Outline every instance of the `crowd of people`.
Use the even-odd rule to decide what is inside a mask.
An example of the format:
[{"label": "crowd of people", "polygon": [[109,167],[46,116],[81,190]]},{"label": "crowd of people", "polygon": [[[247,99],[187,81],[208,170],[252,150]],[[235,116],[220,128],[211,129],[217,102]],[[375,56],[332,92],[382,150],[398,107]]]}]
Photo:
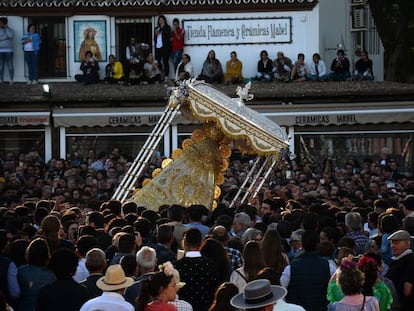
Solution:
[{"label": "crowd of people", "polygon": [[[8,150],[1,158],[0,199],[0,284],[2,308],[18,310],[238,310],[245,309],[268,310],[362,310],[410,310],[414,300],[414,258],[411,241],[414,231],[414,183],[412,175],[399,171],[398,164],[388,155],[382,155],[376,159],[365,159],[362,165],[353,157],[334,168],[328,160],[320,173],[306,158],[291,160],[287,166],[280,166],[271,173],[257,196],[243,203],[237,201],[233,208],[228,207],[253,165],[251,159],[243,156],[231,159],[217,207],[211,211],[202,205],[142,207],[133,202],[122,202],[110,198],[133,162],[131,157],[115,148],[109,153],[90,150],[86,156],[44,161],[36,151],[17,154]],[[161,165],[163,158],[156,154],[139,183]],[[292,171],[287,179],[285,169]]]},{"label": "crowd of people", "polygon": [[[165,16],[160,15],[154,30],[154,56],[150,44],[136,41],[134,36],[130,37],[130,41],[125,49],[125,62],[118,61],[114,54],[109,55],[109,61],[105,68],[104,83],[131,85],[166,82],[175,82],[191,78],[195,78],[211,83],[237,84],[244,82],[242,61],[238,60],[236,51],[230,51],[230,58],[223,67],[214,50],[208,52],[206,59],[203,63],[201,72],[197,75],[191,62],[191,55],[184,53],[184,31],[181,27],[178,19],[174,18],[172,27],[168,24]],[[256,80],[289,82],[318,81],[374,80],[372,64],[367,52],[359,50],[355,53],[358,58],[352,69],[349,59],[345,55],[345,51],[340,48],[329,69],[318,53],[313,54],[311,63],[305,62],[305,55],[300,52],[294,62],[281,51],[277,52],[276,58],[272,61],[266,50],[260,51],[260,58],[257,65],[257,73],[251,79]],[[81,73],[75,75],[75,80],[86,85],[99,82],[99,63],[102,59],[102,54],[99,47],[94,38],[96,31],[92,27],[84,30],[84,40],[80,46],[78,58],[81,63],[80,68]],[[36,25],[30,24],[21,40],[25,60],[28,70],[28,84],[37,84],[39,77],[38,61],[40,46],[42,42],[40,35],[36,32]],[[8,21],[6,17],[0,17],[0,83],[3,83],[4,69],[7,64],[9,72],[9,83],[14,84],[13,47],[13,29],[8,26]],[[170,70],[170,60],[174,66]]]},{"label": "crowd of people", "polygon": [[[130,37],[130,42],[126,48],[126,61],[124,65],[125,71],[120,61],[116,61],[114,55],[110,55],[109,63],[106,67],[104,82],[109,83],[118,83],[126,85],[169,82],[170,72],[170,59],[173,65],[174,77],[171,81],[175,82],[193,78],[211,83],[237,84],[244,82],[243,71],[243,63],[238,59],[236,51],[230,51],[230,58],[225,64],[225,69],[213,50],[209,50],[200,74],[196,75],[189,54],[184,53],[184,31],[180,26],[180,22],[176,17],[173,21],[173,27],[169,26],[165,17],[161,15],[158,19],[157,26],[154,31],[155,58],[152,54],[150,45],[146,43],[137,43],[135,37]],[[257,65],[257,72],[252,79],[256,80],[289,82],[320,81],[373,80],[372,62],[369,58],[367,51],[358,50],[356,54],[359,59],[353,66],[354,71],[351,75],[351,65],[343,49],[338,49],[337,57],[333,60],[329,69],[318,53],[314,54],[310,63],[305,63],[305,54],[299,53],[295,63],[281,51],[277,52],[275,61],[269,59],[267,50],[260,51],[260,58]],[[89,60],[85,55],[85,60],[81,65],[81,70],[84,74],[78,76],[77,81],[83,82],[92,80],[98,82],[100,77],[96,70],[88,71],[84,63],[90,63],[93,67],[98,60],[96,56]],[[89,50],[85,52],[94,54]]]},{"label": "crowd of people", "polygon": [[[230,58],[223,67],[214,50],[209,50],[199,75],[195,74],[190,55],[185,53],[180,53],[181,60],[174,67],[175,71],[174,78],[169,81],[168,77],[169,67],[162,66],[159,60],[152,54],[148,44],[139,43],[135,49],[136,56],[131,56],[131,45],[128,45],[126,54],[128,60],[126,64],[128,71],[125,72],[122,63],[116,60],[114,55],[109,55],[109,63],[105,69],[104,83],[117,83],[126,85],[149,84],[164,82],[177,82],[193,78],[216,84],[223,83],[227,85],[243,83],[243,63],[238,59],[236,51],[230,51]],[[368,57],[367,51],[360,51],[360,57],[354,66],[354,75],[350,71],[350,62],[346,56],[344,50],[338,50],[337,57],[333,60],[329,71],[327,66],[318,53],[313,54],[311,64],[305,63],[305,54],[299,53],[295,62],[285,56],[283,52],[279,51],[274,61],[269,59],[267,50],[262,50],[260,54],[260,59],[257,65],[257,73],[250,80],[257,81],[296,82],[313,81],[344,81],[353,80],[358,81],[365,80],[369,81],[374,80],[372,62]],[[76,80],[82,82],[93,80],[96,84],[99,80],[99,68],[96,58],[89,58],[90,51],[87,51],[81,66],[82,75],[77,75]],[[162,57],[163,62],[169,63],[169,58]],[[97,66],[97,70],[91,70],[87,68]],[[135,38],[131,38],[131,42],[135,42]]]}]

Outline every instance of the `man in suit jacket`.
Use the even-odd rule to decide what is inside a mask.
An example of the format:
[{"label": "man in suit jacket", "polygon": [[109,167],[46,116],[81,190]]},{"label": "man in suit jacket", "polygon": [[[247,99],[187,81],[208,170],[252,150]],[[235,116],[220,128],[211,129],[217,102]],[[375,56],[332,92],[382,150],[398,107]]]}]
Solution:
[{"label": "man in suit jacket", "polygon": [[106,263],[105,254],[101,249],[97,248],[93,248],[87,252],[86,257],[86,266],[90,274],[86,279],[79,283],[85,286],[89,291],[89,295],[88,300],[99,296],[102,294],[102,290],[96,286],[96,281],[103,276],[103,273],[106,267]]},{"label": "man in suit jacket", "polygon": [[215,267],[215,263],[208,258],[202,256],[200,252],[202,237],[200,230],[196,228],[190,228],[184,233],[183,244],[185,252],[185,257],[177,261],[176,262],[175,267],[179,272],[182,281],[187,284],[180,291],[180,298],[190,303],[195,311],[207,311],[213,300],[215,291],[219,285],[218,273]]}]

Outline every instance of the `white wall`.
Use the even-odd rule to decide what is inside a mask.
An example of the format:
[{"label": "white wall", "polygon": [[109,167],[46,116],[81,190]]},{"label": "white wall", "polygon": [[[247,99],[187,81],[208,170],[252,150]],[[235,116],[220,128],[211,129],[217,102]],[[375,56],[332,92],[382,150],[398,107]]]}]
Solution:
[{"label": "white wall", "polygon": [[338,44],[343,44],[345,52],[348,57],[353,54],[354,48],[352,45],[349,24],[349,5],[348,0],[320,0],[318,4],[319,14],[319,37],[320,35],[319,47],[321,56],[329,67],[332,61],[336,57],[336,53],[338,48]]},{"label": "white wall", "polygon": [[[300,52],[304,53],[309,62],[313,53],[319,51],[318,10],[314,9],[313,11],[293,12],[238,13],[224,14],[189,14],[167,15],[168,22],[171,26],[173,18],[177,17],[181,20],[186,19],[209,19],[232,18],[241,18],[245,19],[263,17],[292,17],[292,42],[282,44],[278,43],[270,44],[244,45],[216,45],[194,46],[185,47],[184,52],[190,55],[197,75],[201,72],[202,64],[207,56],[207,52],[211,49],[215,49],[217,58],[221,61],[224,68],[227,60],[229,60],[231,51],[235,50],[238,54],[239,59],[243,62],[243,75],[247,78],[253,77],[256,73],[260,50],[267,50],[271,59],[275,59],[277,51],[282,51],[294,61]],[[67,18],[67,43],[69,50],[67,57],[68,80],[74,80],[74,76],[79,73],[80,62],[75,62],[74,31],[74,21],[88,21],[105,20],[107,23],[107,55],[115,52],[115,18],[102,15],[95,15],[91,16],[87,15],[79,15]],[[10,26],[15,30],[15,37],[14,41],[15,49],[15,81],[26,81],[25,74],[23,52],[21,48],[20,39],[27,25],[27,18],[19,17],[8,17]],[[102,79],[104,75],[104,69],[107,62],[100,62],[100,75]],[[156,17],[154,17],[154,24],[156,21]]]},{"label": "white wall", "polygon": [[[196,76],[200,73],[204,61],[210,49],[214,49],[217,57],[221,62],[224,68],[231,51],[235,50],[238,54],[239,59],[243,62],[243,74],[246,79],[255,76],[260,50],[267,50],[271,59],[275,59],[277,51],[282,51],[294,61],[300,52],[305,53],[305,61],[310,61],[313,53],[318,52],[329,66],[336,53],[339,43],[343,44],[351,62],[354,50],[352,36],[349,30],[349,0],[320,0],[312,11],[274,12],[205,14],[184,14],[166,15],[168,22],[171,26],[173,18],[186,19],[224,19],[276,17],[292,17],[292,42],[283,44],[277,43],[272,44],[240,45],[220,45],[186,46],[184,52],[191,56]],[[69,48],[67,58],[68,80],[74,80],[74,75],[79,73],[80,62],[75,62],[74,53],[74,21],[89,21],[104,20],[107,24],[107,41],[106,46],[107,54],[116,53],[115,30],[115,18],[102,15],[84,16],[80,15],[67,18],[67,44]],[[15,61],[15,81],[26,81],[25,74],[23,52],[21,48],[20,39],[27,26],[27,18],[15,16],[8,16],[10,25],[15,31],[14,45]],[[100,62],[100,75],[103,79],[106,62]],[[154,16],[153,20],[154,25],[158,17]],[[382,66],[382,59],[380,64],[374,64],[374,66]],[[5,78],[9,77],[5,71]],[[170,77],[174,77],[172,71]]]},{"label": "white wall", "polygon": [[205,19],[238,18],[279,17],[292,17],[292,43],[274,44],[240,45],[217,45],[189,46],[185,47],[184,52],[190,54],[195,70],[197,76],[201,71],[202,65],[207,56],[208,51],[212,49],[216,51],[216,57],[221,61],[224,71],[226,62],[230,59],[230,52],[234,50],[238,53],[238,57],[243,63],[243,74],[246,79],[254,76],[257,70],[257,63],[259,56],[261,50],[267,50],[269,54],[269,58],[273,60],[276,56],[277,51],[283,51],[286,56],[292,59],[292,61],[296,60],[298,53],[303,52],[308,62],[311,58],[311,55],[318,50],[318,30],[317,11],[294,12],[285,12],[247,13],[217,14],[192,14],[170,15],[165,16],[171,26],[173,18],[177,17],[181,21],[184,19]]}]

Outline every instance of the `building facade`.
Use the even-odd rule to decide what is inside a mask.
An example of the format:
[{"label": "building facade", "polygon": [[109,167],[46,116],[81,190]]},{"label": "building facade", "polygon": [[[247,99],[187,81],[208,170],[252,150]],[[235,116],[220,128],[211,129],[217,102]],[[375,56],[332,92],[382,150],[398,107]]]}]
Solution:
[{"label": "building facade", "polygon": [[[32,23],[37,25],[43,41],[40,54],[40,81],[51,85],[51,94],[44,94],[40,85],[29,86],[18,83],[12,86],[0,85],[1,96],[0,121],[0,152],[26,152],[35,148],[47,160],[53,157],[72,158],[84,155],[91,148],[101,152],[116,147],[135,156],[164,110],[168,90],[163,86],[134,86],[120,91],[118,86],[99,85],[88,88],[73,84],[75,74],[79,73],[79,54],[87,29],[94,28],[101,55],[101,75],[110,54],[114,54],[122,61],[125,57],[125,48],[130,36],[135,36],[139,42],[149,43],[153,47],[153,32],[159,15],[165,15],[169,24],[178,17],[186,33],[184,52],[191,55],[197,75],[208,52],[213,48],[224,65],[231,51],[237,51],[239,59],[243,61],[243,73],[246,78],[254,76],[260,51],[266,49],[273,60],[279,50],[294,60],[301,51],[309,61],[313,53],[318,52],[329,66],[339,47],[345,50],[352,64],[356,60],[355,49],[366,49],[374,63],[374,76],[381,82],[383,74],[383,49],[370,16],[366,1],[352,0],[147,0],[64,0],[58,1],[22,0],[10,1],[2,0],[0,4],[0,15],[8,17],[10,26],[15,30],[14,47],[15,81],[27,81],[27,70],[24,65],[20,39],[28,25]],[[300,154],[319,162],[326,158],[358,157],[361,161],[364,157],[376,157],[385,149],[390,156],[397,157],[405,171],[412,170],[412,154],[405,153],[414,134],[413,86],[384,83],[329,83],[317,85],[307,82],[300,85],[279,85],[255,84],[252,91],[257,95],[250,105],[285,128],[289,135],[292,154]],[[160,146],[160,153],[168,156],[196,126],[180,116],[173,121]],[[225,92],[232,96],[235,90],[224,87]]]},{"label": "building facade", "polygon": [[201,71],[202,64],[209,50],[215,50],[217,58],[224,64],[230,57],[230,52],[235,50],[243,64],[243,74],[249,78],[254,76],[261,49],[267,50],[271,59],[275,59],[277,51],[282,51],[294,61],[298,53],[304,53],[309,62],[313,53],[318,52],[329,65],[339,47],[344,49],[351,61],[355,61],[354,51],[358,48],[367,49],[374,62],[374,74],[381,82],[383,75],[383,50],[370,15],[366,1],[354,0],[160,0],[70,0],[54,1],[28,0],[8,1],[2,0],[0,4],[0,14],[8,17],[10,27],[14,28],[15,77],[16,81],[23,81],[27,79],[20,39],[29,24],[36,24],[42,39],[40,58],[40,79],[50,81],[73,81],[75,74],[79,73],[81,45],[86,39],[88,29],[94,29],[94,38],[100,50],[100,65],[104,69],[110,54],[114,54],[121,60],[125,60],[125,48],[129,41],[129,36],[135,36],[137,40],[154,46],[153,33],[159,15],[165,15],[170,26],[174,18],[179,18],[185,33],[185,50],[192,58],[196,74]]}]

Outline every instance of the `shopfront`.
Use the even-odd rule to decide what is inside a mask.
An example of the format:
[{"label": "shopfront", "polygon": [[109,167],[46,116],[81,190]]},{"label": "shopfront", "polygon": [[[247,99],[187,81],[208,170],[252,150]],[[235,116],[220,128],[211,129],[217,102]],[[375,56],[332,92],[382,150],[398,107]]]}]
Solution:
[{"label": "shopfront", "polygon": [[[289,111],[263,113],[281,126],[286,126],[291,140],[291,152],[309,160],[320,169],[326,159],[331,159],[337,167],[343,166],[345,161],[350,158],[357,159],[361,164],[365,158],[378,159],[382,153],[386,153],[388,157],[397,161],[402,172],[412,172],[414,168],[413,164],[412,143],[414,136],[414,103],[409,101],[403,102],[352,103],[341,108],[336,104],[337,109],[332,109],[312,107],[290,107]],[[349,109],[343,108],[348,105]]]},{"label": "shopfront", "polygon": [[[156,108],[134,108],[110,109],[106,108],[97,110],[95,109],[57,109],[53,111],[53,118],[55,127],[59,128],[60,142],[59,150],[61,158],[71,158],[79,156],[82,157],[86,155],[89,149],[93,149],[97,151],[107,151],[117,147],[124,153],[134,158],[152,132],[154,127],[161,117],[164,111],[163,107]],[[161,154],[169,156],[173,148],[177,148],[177,130],[178,124],[188,124],[191,122],[184,119],[181,115],[177,115],[161,139],[158,150]]]},{"label": "shopfront", "polygon": [[5,154],[8,152],[15,152],[18,150],[25,153],[28,153],[36,150],[43,159],[49,159],[52,155],[52,144],[50,122],[50,112],[45,111],[43,112],[0,112],[0,154]]}]

